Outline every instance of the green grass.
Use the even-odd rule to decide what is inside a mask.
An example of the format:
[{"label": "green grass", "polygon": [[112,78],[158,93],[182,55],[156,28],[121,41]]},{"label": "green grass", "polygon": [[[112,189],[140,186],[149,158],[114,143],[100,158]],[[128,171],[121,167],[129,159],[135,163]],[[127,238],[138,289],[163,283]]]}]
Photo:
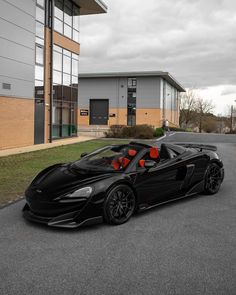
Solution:
[{"label": "green grass", "polygon": [[4,157],[0,157],[0,204],[3,204],[7,202],[15,199],[23,195],[26,188],[30,183],[36,174],[43,169],[51,165],[58,163],[63,163],[73,161],[79,159],[82,152],[90,152],[98,148],[102,147],[106,145],[119,143],[123,143],[126,141],[120,141],[104,140],[94,140],[71,145],[63,146],[39,151]]}]

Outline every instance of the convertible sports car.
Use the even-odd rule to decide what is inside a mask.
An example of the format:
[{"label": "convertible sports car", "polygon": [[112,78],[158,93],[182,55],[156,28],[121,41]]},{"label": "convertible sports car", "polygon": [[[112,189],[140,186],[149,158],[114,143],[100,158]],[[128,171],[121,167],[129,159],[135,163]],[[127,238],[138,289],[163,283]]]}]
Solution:
[{"label": "convertible sports car", "polygon": [[216,152],[216,147],[212,146],[196,144],[175,144],[163,143],[158,147],[135,142],[122,145],[110,145],[88,154],[82,154],[80,160],[66,164],[58,164],[47,168],[38,174],[25,192],[27,202],[23,209],[23,215],[28,220],[45,224],[56,227],[74,228],[79,226],[102,222],[104,220],[108,223],[117,225],[126,222],[135,213],[155,206],[198,193],[213,194],[218,192],[224,177],[223,164]]}]

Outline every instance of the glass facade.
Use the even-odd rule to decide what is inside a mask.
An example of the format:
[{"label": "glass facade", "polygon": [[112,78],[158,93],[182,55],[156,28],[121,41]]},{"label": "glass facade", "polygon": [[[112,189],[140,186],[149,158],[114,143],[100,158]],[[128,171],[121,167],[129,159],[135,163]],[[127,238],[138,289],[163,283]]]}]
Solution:
[{"label": "glass facade", "polygon": [[53,137],[56,138],[67,137],[72,136],[76,136],[77,132],[77,108],[78,86],[78,70],[79,56],[69,51],[58,46],[54,45],[53,56],[53,122]]},{"label": "glass facade", "polygon": [[[43,133],[45,121],[44,119],[45,109],[45,95],[47,96],[48,108],[49,112],[52,112],[52,123],[49,119],[49,139],[54,138],[59,138],[77,136],[77,117],[78,83],[78,72],[79,56],[66,49],[53,44],[53,63],[52,74],[53,90],[52,109],[48,101],[51,94],[49,89],[51,81],[50,74],[46,82],[44,75],[45,69],[45,53],[50,57],[50,52],[51,44],[45,43],[45,27],[52,27],[51,21],[54,20],[54,30],[77,42],[79,41],[79,7],[69,0],[55,0],[54,13],[54,19],[51,18],[51,6],[52,2],[49,0],[36,0],[36,28],[35,51],[35,138],[35,142],[40,143],[44,142],[44,133]],[[51,68],[46,68],[47,74],[50,72]],[[37,121],[44,125],[39,127]],[[49,61],[48,67],[52,67]],[[52,135],[50,130],[52,124]],[[47,114],[51,118],[50,113]],[[41,136],[40,140],[37,139]]]},{"label": "glass facade", "polygon": [[136,99],[137,79],[135,78],[128,78],[128,87],[127,106],[127,124],[128,126],[132,126],[136,125]]},{"label": "glass facade", "polygon": [[35,52],[35,98],[38,98],[42,100],[44,99],[44,35],[45,13],[45,7],[44,0],[37,0],[36,5],[36,31]]},{"label": "glass facade", "polygon": [[54,19],[54,30],[73,40],[77,42],[79,42],[79,18],[80,12],[79,7],[69,0],[55,0]]}]

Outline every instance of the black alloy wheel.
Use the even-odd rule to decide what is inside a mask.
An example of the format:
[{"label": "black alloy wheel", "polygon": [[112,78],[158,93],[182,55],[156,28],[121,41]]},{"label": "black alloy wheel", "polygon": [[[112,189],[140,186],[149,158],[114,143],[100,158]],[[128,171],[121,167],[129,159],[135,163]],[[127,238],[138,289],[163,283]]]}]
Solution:
[{"label": "black alloy wheel", "polygon": [[106,221],[107,222],[111,224],[117,225],[122,224],[128,221],[134,212],[136,203],[135,200],[135,196],[133,191],[129,186],[125,185],[119,185],[115,187],[108,193],[108,194],[104,207],[104,217]]},{"label": "black alloy wheel", "polygon": [[207,168],[205,176],[205,183],[204,192],[207,194],[214,194],[218,192],[220,188],[222,181],[222,176],[221,169],[217,164],[213,163],[211,163]]}]

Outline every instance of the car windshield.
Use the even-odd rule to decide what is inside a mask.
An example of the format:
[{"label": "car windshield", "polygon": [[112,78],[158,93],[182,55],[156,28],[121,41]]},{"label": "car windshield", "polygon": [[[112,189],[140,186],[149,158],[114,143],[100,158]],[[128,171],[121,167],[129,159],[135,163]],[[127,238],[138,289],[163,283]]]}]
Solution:
[{"label": "car windshield", "polygon": [[73,163],[71,167],[74,169],[82,169],[96,171],[107,171],[111,172],[120,171],[125,171],[130,164],[142,148],[142,147],[132,145],[124,145],[108,146],[104,148],[98,150],[88,155]]}]

